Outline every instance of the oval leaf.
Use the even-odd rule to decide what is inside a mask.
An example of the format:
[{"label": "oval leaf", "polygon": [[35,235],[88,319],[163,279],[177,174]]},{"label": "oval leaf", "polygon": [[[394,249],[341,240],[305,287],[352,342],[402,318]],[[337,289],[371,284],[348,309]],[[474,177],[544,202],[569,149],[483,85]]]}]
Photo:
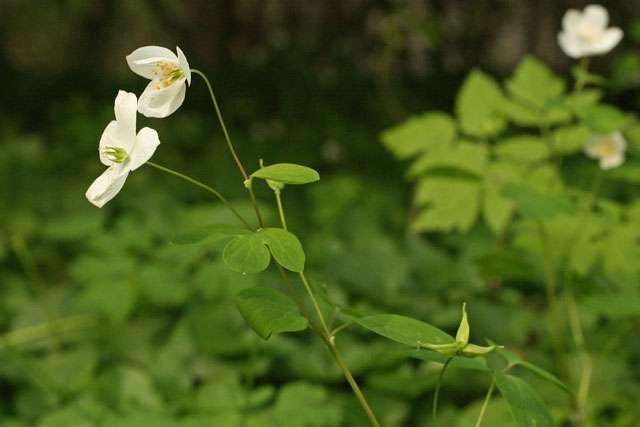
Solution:
[{"label": "oval leaf", "polygon": [[281,228],[266,228],[259,233],[263,236],[263,241],[269,248],[276,261],[283,267],[294,272],[303,272],[305,263],[305,255],[301,243],[295,235]]},{"label": "oval leaf", "polygon": [[296,305],[292,302],[290,298],[281,292],[274,289],[262,286],[259,286],[243,290],[236,295],[236,306],[245,320],[256,333],[262,338],[266,340],[274,333],[297,331],[306,329],[308,325],[307,319],[300,315]]},{"label": "oval leaf", "polygon": [[[565,391],[571,394],[572,393],[565,384],[556,377],[556,376],[540,367],[524,360],[514,353],[502,348],[497,348],[496,353],[503,357],[508,362],[508,368],[519,366],[528,370],[540,378],[553,384]],[[489,341],[493,346],[493,342]]]},{"label": "oval leaf", "polygon": [[253,233],[251,234],[237,237],[230,241],[225,247],[223,253],[223,259],[226,265],[233,270],[242,273],[257,273],[263,271],[269,266],[270,256],[269,250],[265,246],[259,233]]},{"label": "oval leaf", "polygon": [[543,401],[537,395],[530,385],[517,377],[511,375],[500,373],[496,373],[496,384],[502,395],[509,404],[512,414],[519,427],[554,427],[555,423]]},{"label": "oval leaf", "polygon": [[445,344],[454,342],[454,338],[441,330],[427,323],[411,318],[403,316],[391,314],[382,314],[353,319],[360,325],[369,330],[394,341],[413,347],[417,347],[419,343],[426,344]]},{"label": "oval leaf", "polygon": [[318,181],[320,178],[318,172],[308,167],[290,163],[280,163],[264,167],[258,170],[251,175],[253,177],[266,179],[286,184],[305,184]]}]

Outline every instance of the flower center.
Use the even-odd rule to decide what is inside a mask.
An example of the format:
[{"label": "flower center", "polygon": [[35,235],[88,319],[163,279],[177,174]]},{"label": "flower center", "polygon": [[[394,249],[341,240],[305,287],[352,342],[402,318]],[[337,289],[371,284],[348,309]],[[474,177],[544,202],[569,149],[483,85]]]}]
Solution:
[{"label": "flower center", "polygon": [[179,64],[167,62],[158,63],[154,72],[156,82],[155,89],[158,90],[171,85],[185,75],[182,69]]},{"label": "flower center", "polygon": [[583,23],[580,27],[578,31],[578,37],[588,44],[595,44],[598,40],[600,38],[601,32],[599,27],[591,23]]},{"label": "flower center", "polygon": [[599,145],[597,151],[599,156],[603,158],[605,158],[613,156],[618,152],[618,150],[616,146],[612,141],[606,140]]},{"label": "flower center", "polygon": [[120,147],[105,147],[103,150],[103,154],[110,160],[116,163],[122,163],[127,160],[129,156],[126,150]]}]

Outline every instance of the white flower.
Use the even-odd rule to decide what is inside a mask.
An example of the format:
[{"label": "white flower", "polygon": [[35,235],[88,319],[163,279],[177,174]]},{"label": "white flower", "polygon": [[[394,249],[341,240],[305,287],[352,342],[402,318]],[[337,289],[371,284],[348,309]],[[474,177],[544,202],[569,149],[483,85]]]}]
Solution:
[{"label": "white flower", "polygon": [[558,42],[563,51],[569,56],[576,59],[587,56],[596,55],[602,55],[607,53],[611,50],[619,43],[623,36],[623,31],[618,27],[607,28],[609,16],[607,10],[603,7],[599,5],[590,5],[585,7],[583,13],[577,10],[571,9],[566,12],[563,18],[563,31],[558,34]]},{"label": "white flower", "polygon": [[104,130],[99,143],[99,156],[102,163],[109,168],[92,183],[85,195],[90,202],[100,208],[114,197],[122,188],[129,173],[141,166],[149,160],[160,142],[156,131],[147,127],[143,128],[136,134],[137,99],[135,94],[123,91],[119,91],[115,101],[114,109],[116,120],[110,122]]},{"label": "white flower", "polygon": [[599,159],[600,168],[604,170],[611,169],[619,166],[624,163],[625,157],[626,142],[623,136],[620,132],[615,132],[608,135],[597,135],[590,138],[585,147],[585,152],[589,157]]},{"label": "white flower", "polygon": [[176,47],[177,55],[168,49],[156,46],[146,46],[137,49],[126,57],[127,63],[134,73],[151,80],[140,97],[138,105],[138,111],[148,117],[164,118],[176,111],[182,104],[185,98],[186,84],[191,84],[191,72],[185,56],[179,47]]}]

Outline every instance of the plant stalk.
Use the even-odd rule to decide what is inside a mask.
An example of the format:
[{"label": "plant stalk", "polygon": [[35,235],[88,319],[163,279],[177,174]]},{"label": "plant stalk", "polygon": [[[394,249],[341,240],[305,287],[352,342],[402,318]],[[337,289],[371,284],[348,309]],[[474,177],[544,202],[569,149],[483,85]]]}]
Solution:
[{"label": "plant stalk", "polygon": [[476,422],[475,427],[480,427],[484,417],[484,415],[486,411],[487,406],[490,400],[494,389],[495,383],[495,375],[492,375],[492,379],[489,387],[484,401],[480,411],[479,416]]},{"label": "plant stalk", "polygon": [[449,357],[445,362],[442,367],[439,374],[434,393],[432,408],[432,424],[434,427],[437,426],[437,409],[441,385],[444,374],[448,366],[453,359],[453,357]]},{"label": "plant stalk", "polygon": [[205,82],[219,122],[221,126],[225,139],[228,148],[243,178],[243,182],[249,193],[260,227],[263,228],[264,224],[257,202],[256,198],[251,186],[249,177],[235,149],[228,132],[218,103],[211,84],[206,75],[202,72],[196,69],[191,69],[191,72],[200,76]]},{"label": "plant stalk", "polygon": [[207,191],[212,194],[217,198],[250,230],[254,229],[239,213],[231,204],[228,200],[217,191],[213,188],[193,178],[169,168],[163,166],[149,161],[147,161],[146,164],[167,173],[184,180],[194,185]]}]

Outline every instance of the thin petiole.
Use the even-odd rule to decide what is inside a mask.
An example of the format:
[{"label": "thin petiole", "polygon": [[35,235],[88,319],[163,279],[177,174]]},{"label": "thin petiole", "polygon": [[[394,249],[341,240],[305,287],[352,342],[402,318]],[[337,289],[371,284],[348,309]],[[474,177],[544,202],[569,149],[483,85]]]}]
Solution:
[{"label": "thin petiole", "polygon": [[432,425],[435,427],[437,424],[437,410],[439,395],[440,390],[443,377],[446,370],[448,366],[453,359],[453,357],[449,357],[445,362],[440,371],[436,385],[433,399],[432,412]]},{"label": "thin petiole", "polygon": [[235,149],[228,132],[223,118],[222,113],[214,93],[211,83],[205,74],[199,70],[195,69],[191,69],[191,72],[200,76],[204,80],[209,92],[216,114],[224,135],[226,143],[231,154],[243,178],[243,181],[250,195],[251,199],[260,227],[264,227],[264,222],[258,206],[256,198],[251,186],[251,181]]},{"label": "thin petiole", "polygon": [[146,164],[155,168],[184,180],[194,185],[207,191],[212,194],[222,202],[249,230],[255,230],[239,213],[231,204],[228,200],[217,191],[211,187],[193,178],[169,168],[163,166],[149,161],[147,161]]},{"label": "thin petiole", "polygon": [[480,411],[479,416],[476,422],[475,427],[480,427],[485,414],[488,403],[490,401],[495,385],[495,375],[492,375],[492,379],[488,390],[484,401]]}]

